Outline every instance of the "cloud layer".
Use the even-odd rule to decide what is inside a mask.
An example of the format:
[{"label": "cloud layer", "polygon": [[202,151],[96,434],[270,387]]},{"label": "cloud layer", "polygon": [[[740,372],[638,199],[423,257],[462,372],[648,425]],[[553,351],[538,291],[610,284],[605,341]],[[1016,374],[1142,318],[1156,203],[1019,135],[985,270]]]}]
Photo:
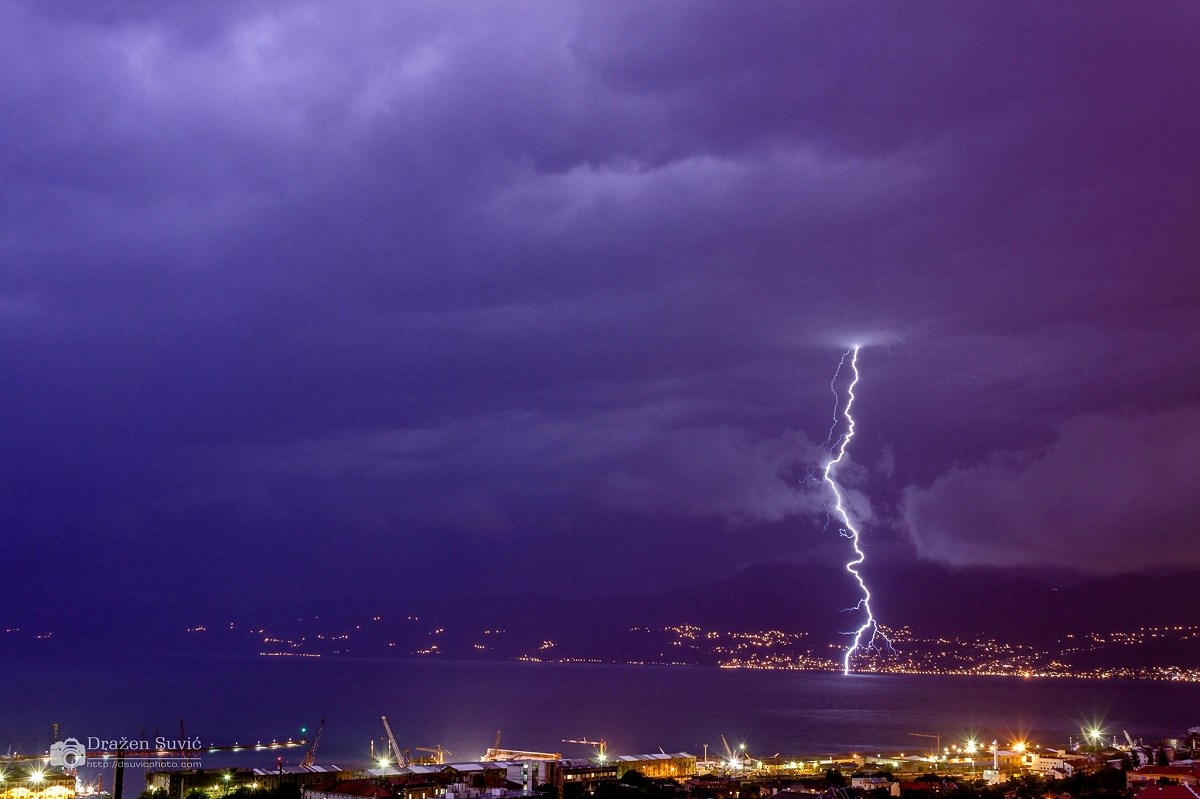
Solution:
[{"label": "cloud layer", "polygon": [[920,554],[962,565],[990,564],[1056,566],[1106,572],[1126,572],[1154,566],[1193,564],[1200,560],[1197,521],[1200,517],[1200,410],[1188,410],[1136,416],[1080,416],[1063,423],[1054,442],[1036,450],[998,453],[974,467],[955,467],[925,488],[909,488],[905,515]]},{"label": "cloud layer", "polygon": [[[968,6],[616,3],[333,5],[13,4],[0,6],[0,104],[0,446],[0,531],[32,569],[104,570],[116,591],[176,590],[169,567],[183,550],[221,592],[269,594],[313,563],[344,579],[382,586],[404,563],[414,591],[432,590],[447,558],[490,576],[519,570],[539,586],[605,591],[691,581],[750,561],[794,557],[821,544],[819,503],[798,484],[829,422],[829,375],[849,341],[866,342],[856,461],[876,465],[861,477],[882,545],[911,538],[920,554],[960,562],[1063,562],[1098,570],[1200,560],[1194,551],[1132,553],[1148,519],[1195,526],[1172,481],[1114,483],[1102,524],[1082,497],[1117,464],[1075,441],[1090,424],[1119,451],[1163,419],[1193,419],[1200,393],[1198,296],[1200,21],[1193,3]],[[1033,535],[1051,502],[1018,502],[1012,493],[1083,475],[1069,538]],[[667,577],[652,564],[662,556],[679,565]],[[1061,545],[1090,536],[1086,556]],[[633,546],[644,558],[609,557]],[[63,565],[62,541],[79,557]]]}]

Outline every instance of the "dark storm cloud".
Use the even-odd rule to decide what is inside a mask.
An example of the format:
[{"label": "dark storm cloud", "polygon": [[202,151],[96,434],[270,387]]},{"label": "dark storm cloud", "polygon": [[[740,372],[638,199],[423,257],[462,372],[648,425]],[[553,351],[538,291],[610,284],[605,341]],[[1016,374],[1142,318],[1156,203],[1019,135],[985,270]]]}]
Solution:
[{"label": "dark storm cloud", "polygon": [[[137,584],[186,544],[201,567],[222,564],[231,548],[285,574],[313,558],[352,574],[366,551],[432,563],[439,548],[472,562],[511,565],[535,549],[548,574],[610,540],[666,551],[704,540],[679,581],[748,557],[783,558],[814,545],[816,498],[799,487],[832,408],[826,384],[841,347],[865,341],[860,462],[891,465],[862,474],[860,507],[889,539],[903,517],[921,554],[958,562],[1066,559],[1006,497],[1032,479],[1029,464],[1094,461],[1069,434],[1102,418],[1117,448],[1122,429],[1195,410],[1200,343],[1195,264],[1200,213],[1198,12],[1192,4],[1052,6],[696,4],[293,4],[74,6],[12,3],[2,7],[0,326],[6,532],[46,567],[62,537]],[[1164,484],[1127,495],[1174,511],[1173,525],[1196,524]],[[643,573],[608,563],[562,582],[605,586]],[[1120,552],[1136,524],[1096,526],[1100,553]],[[1116,554],[1099,554],[1077,565],[1111,571]]]},{"label": "dark storm cloud", "polygon": [[1145,416],[1079,416],[1064,423],[1055,442],[1037,450],[998,453],[976,467],[955,467],[924,489],[910,489],[907,499],[908,521],[920,552],[960,564],[1054,565],[1115,573],[1166,564],[1195,563],[1200,557],[1195,531],[1200,512],[1200,473],[1196,469],[1196,454],[1200,449],[1200,411],[1191,409]]}]

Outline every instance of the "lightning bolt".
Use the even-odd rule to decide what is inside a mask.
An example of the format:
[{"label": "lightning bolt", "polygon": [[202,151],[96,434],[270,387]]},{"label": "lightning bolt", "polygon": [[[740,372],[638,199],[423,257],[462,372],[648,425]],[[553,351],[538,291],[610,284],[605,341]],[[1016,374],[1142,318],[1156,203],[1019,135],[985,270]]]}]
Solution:
[{"label": "lightning bolt", "polygon": [[[841,534],[850,540],[854,556],[844,567],[854,578],[860,590],[862,597],[853,610],[865,610],[866,617],[861,626],[851,634],[853,638],[843,657],[843,674],[850,674],[852,656],[860,649],[868,653],[880,650],[879,641],[883,641],[890,650],[891,642],[880,629],[871,605],[872,595],[859,569],[866,556],[861,547],[860,532],[851,520],[842,491],[834,477],[844,458],[855,433],[856,425],[852,413],[852,407],[855,400],[855,390],[860,378],[857,362],[860,346],[855,345],[843,355],[831,384],[837,399],[836,382],[847,358],[853,375],[847,390],[847,400],[841,414],[846,424],[845,431],[839,439],[831,457],[823,466],[823,480],[830,488],[834,497],[832,512],[842,523]],[[835,404],[835,417],[829,440],[832,441],[833,433],[839,422]]]}]

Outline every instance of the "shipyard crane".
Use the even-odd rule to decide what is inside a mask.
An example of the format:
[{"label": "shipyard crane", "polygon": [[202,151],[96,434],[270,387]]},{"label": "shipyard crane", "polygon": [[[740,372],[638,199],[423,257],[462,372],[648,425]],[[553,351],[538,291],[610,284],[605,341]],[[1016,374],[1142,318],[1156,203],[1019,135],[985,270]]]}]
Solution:
[{"label": "shipyard crane", "polygon": [[727,759],[726,766],[731,769],[738,769],[743,768],[750,759],[744,743],[740,744],[736,751],[730,746],[723,733],[720,737]]},{"label": "shipyard crane", "polygon": [[911,733],[911,732],[907,734],[913,737],[917,737],[929,739],[934,739],[936,747],[933,754],[935,760],[941,753],[941,734]]},{"label": "shipyard crane", "polygon": [[444,765],[446,756],[454,753],[444,748],[440,744],[433,747],[414,747],[415,751],[425,752],[430,753],[433,757],[431,758],[436,765]]},{"label": "shipyard crane", "polygon": [[[181,715],[179,719],[179,731],[180,735],[179,740],[181,741],[188,740],[185,731],[184,717]],[[190,755],[184,755],[183,758],[186,761],[190,759]],[[184,766],[189,765],[185,761]]]},{"label": "shipyard crane", "polygon": [[382,723],[386,733],[391,751],[397,767],[402,768],[407,765],[407,759],[397,743],[392,730],[386,716],[381,716]]},{"label": "shipyard crane", "polygon": [[481,758],[481,762],[495,762],[517,760],[562,760],[562,753],[535,752],[531,751],[500,749],[501,730],[497,730],[493,746],[487,750]]},{"label": "shipyard crane", "polygon": [[598,746],[598,759],[601,761],[606,761],[608,756],[607,753],[607,743],[604,739],[596,740],[582,739],[562,739],[562,743],[567,743]]},{"label": "shipyard crane", "polygon": [[316,753],[321,740],[323,729],[327,718],[322,717],[310,747],[300,762],[300,767],[308,768],[314,766]]}]

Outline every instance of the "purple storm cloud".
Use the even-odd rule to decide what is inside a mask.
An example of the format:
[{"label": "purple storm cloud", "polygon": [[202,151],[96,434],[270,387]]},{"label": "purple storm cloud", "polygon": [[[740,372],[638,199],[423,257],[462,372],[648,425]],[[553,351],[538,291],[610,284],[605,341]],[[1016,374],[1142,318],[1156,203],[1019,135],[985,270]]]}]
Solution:
[{"label": "purple storm cloud", "polygon": [[[13,2],[0,6],[3,123],[0,127],[0,411],[2,534],[23,564],[78,580],[100,572],[113,592],[204,591],[270,598],[277,580],[310,568],[368,584],[404,567],[407,591],[439,588],[429,565],[451,561],[485,576],[516,568],[546,590],[607,591],[690,582],[752,562],[822,556],[821,501],[802,486],[830,420],[829,374],[849,342],[863,342],[854,469],[844,471],[872,545],[952,564],[1051,565],[1100,572],[1199,564],[1200,472],[1194,460],[1200,444],[1200,13],[1194,3],[843,4],[639,3],[92,4]],[[183,554],[205,585],[181,588],[171,567]],[[16,576],[2,595],[18,605],[39,580]]]}]

